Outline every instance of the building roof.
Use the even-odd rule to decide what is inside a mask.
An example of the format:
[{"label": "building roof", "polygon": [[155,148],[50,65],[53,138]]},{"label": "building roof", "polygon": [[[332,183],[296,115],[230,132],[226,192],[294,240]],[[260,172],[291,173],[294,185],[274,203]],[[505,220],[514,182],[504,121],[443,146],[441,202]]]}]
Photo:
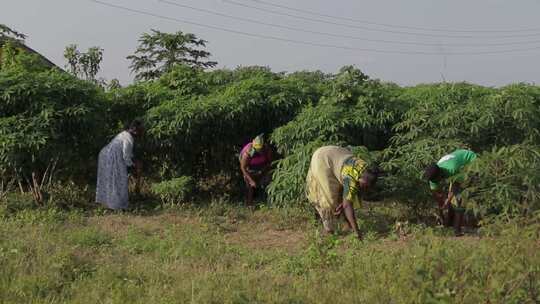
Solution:
[{"label": "building roof", "polygon": [[25,51],[30,53],[35,54],[47,65],[51,67],[51,68],[54,67],[58,68],[62,70],[62,69],[55,64],[50,60],[43,55],[33,49],[25,44],[24,42],[19,40],[8,38],[4,38],[0,37],[0,48],[8,39],[13,42],[14,42],[17,47],[24,50]]}]

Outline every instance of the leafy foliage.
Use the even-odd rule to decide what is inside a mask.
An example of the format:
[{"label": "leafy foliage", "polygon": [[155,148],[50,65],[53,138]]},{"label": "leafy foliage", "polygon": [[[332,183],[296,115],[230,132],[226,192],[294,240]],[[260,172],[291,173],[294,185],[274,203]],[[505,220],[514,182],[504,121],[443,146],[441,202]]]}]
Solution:
[{"label": "leafy foliage", "polygon": [[471,164],[466,171],[469,181],[468,188],[465,194],[467,201],[471,203],[473,210],[480,214],[531,214],[540,209],[540,147],[521,144],[497,148],[484,152],[481,158]]},{"label": "leafy foliage", "polygon": [[[287,156],[279,161],[274,176],[274,181],[270,188],[271,200],[278,204],[286,204],[291,201],[303,200],[305,179],[312,153],[317,148],[326,144],[331,144],[357,146],[365,146],[369,149],[381,149],[385,147],[391,135],[390,127],[397,121],[405,109],[398,97],[399,89],[392,86],[388,86],[372,80],[358,70],[351,67],[345,67],[328,83],[328,87],[318,104],[306,106],[291,122],[275,130],[272,135],[272,139],[278,148],[279,152]],[[370,159],[374,164],[377,159]]]},{"label": "leafy foliage", "polygon": [[192,178],[187,176],[180,177],[158,183],[153,184],[151,187],[152,192],[156,195],[160,197],[163,203],[172,204],[176,203],[183,202],[193,193],[194,187],[194,182]]},{"label": "leafy foliage", "polygon": [[[154,142],[153,151],[160,155],[161,164],[171,166],[170,168],[161,168],[173,176],[181,173],[199,177],[223,171],[234,172],[238,170],[237,155],[241,147],[259,133],[270,133],[275,128],[292,119],[301,106],[307,102],[300,91],[289,82],[282,79],[272,80],[263,74],[246,80],[234,81],[225,88],[219,88],[206,95],[199,89],[185,93],[185,89],[171,100],[163,102],[148,110],[146,117],[148,124],[148,133]],[[189,83],[204,83],[205,78],[191,79]]]},{"label": "leafy foliage", "polygon": [[[479,178],[474,180],[482,190],[476,194],[476,202],[482,202],[483,206],[477,206],[477,211],[499,210],[514,211],[520,208],[511,207],[519,197],[530,196],[528,188],[533,191],[534,187],[516,187],[511,185],[523,183],[524,178],[521,172],[529,165],[532,169],[536,166],[534,154],[530,152],[538,145],[539,103],[538,87],[521,84],[496,89],[488,88],[463,83],[420,86],[406,89],[403,97],[410,106],[400,122],[394,125],[395,134],[391,140],[390,145],[384,152],[383,166],[392,173],[387,186],[388,190],[416,208],[425,207],[431,203],[427,191],[418,191],[418,185],[426,182],[421,180],[423,167],[457,148],[470,148],[480,155],[478,162],[474,161],[474,167]],[[505,178],[495,183],[493,178],[502,174]],[[528,200],[529,204],[539,207],[537,200]],[[535,181],[535,174],[529,177]],[[517,162],[523,162],[520,168]],[[530,182],[524,182],[531,186]]]},{"label": "leafy foliage", "polygon": [[298,147],[285,157],[277,162],[273,175],[273,179],[268,191],[271,203],[278,206],[286,206],[289,204],[296,204],[305,200],[305,190],[306,176],[309,169],[311,156],[315,150],[325,144],[323,141],[317,140],[311,142],[304,146]]},{"label": "leafy foliage", "polygon": [[83,79],[95,82],[97,84],[101,82],[95,77],[100,69],[100,65],[103,59],[103,49],[99,47],[92,47],[87,50],[87,52],[81,53],[78,49],[77,45],[73,44],[66,47],[64,52],[64,56],[67,61],[68,62],[66,66],[71,74],[77,77],[83,78]]},{"label": "leafy foliage", "polygon": [[77,175],[78,169],[86,170],[89,166],[72,166],[75,164],[88,163],[89,160],[94,159],[103,140],[101,126],[103,125],[102,96],[95,86],[89,83],[78,80],[72,76],[57,70],[36,70],[36,66],[31,70],[26,69],[26,59],[33,55],[19,54],[16,58],[15,63],[8,68],[0,70],[0,163],[3,168],[17,169],[22,175],[29,175],[33,172],[42,173],[51,161],[55,159],[59,159],[59,167],[68,175]]},{"label": "leafy foliage", "polygon": [[270,201],[279,206],[303,201],[305,177],[312,152],[321,145],[333,144],[357,148],[360,157],[382,166],[386,173],[381,185],[381,196],[395,198],[417,211],[430,209],[433,203],[426,182],[420,178],[424,167],[457,148],[470,148],[479,154],[479,160],[467,169],[472,182],[466,193],[477,213],[529,213],[539,208],[538,199],[537,149],[540,144],[540,87],[520,83],[500,88],[490,88],[464,83],[449,83],[403,87],[371,79],[355,67],[345,66],[336,74],[302,71],[289,74],[272,72],[267,66],[253,66],[207,71],[216,62],[206,61],[210,54],[202,49],[207,43],[192,34],[153,32],[142,36],[136,54],[128,57],[139,82],[126,87],[114,84],[105,92],[94,81],[102,54],[98,47],[81,54],[74,45],[65,49],[71,72],[89,81],[81,81],[58,71],[51,71],[35,56],[20,51],[11,42],[3,45],[0,79],[0,141],[0,161],[4,167],[17,168],[26,175],[44,171],[52,160],[59,158],[61,171],[78,176],[77,162],[93,160],[102,145],[134,118],[143,118],[147,127],[147,138],[137,142],[137,153],[146,161],[145,172],[152,180],[167,180],[179,176],[192,176],[195,184],[215,188],[227,189],[209,181],[228,183],[239,181],[238,152],[255,134],[266,133],[278,154],[269,193]]}]

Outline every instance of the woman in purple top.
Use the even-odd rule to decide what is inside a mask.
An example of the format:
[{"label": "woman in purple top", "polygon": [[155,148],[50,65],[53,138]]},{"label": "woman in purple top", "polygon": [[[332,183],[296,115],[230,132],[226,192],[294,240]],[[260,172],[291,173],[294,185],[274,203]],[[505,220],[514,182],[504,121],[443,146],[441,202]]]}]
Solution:
[{"label": "woman in purple top", "polygon": [[272,160],[272,156],[271,149],[265,144],[263,134],[259,134],[254,140],[243,147],[239,155],[240,166],[246,186],[246,205],[252,205],[255,188],[267,185],[270,180],[270,171]]}]

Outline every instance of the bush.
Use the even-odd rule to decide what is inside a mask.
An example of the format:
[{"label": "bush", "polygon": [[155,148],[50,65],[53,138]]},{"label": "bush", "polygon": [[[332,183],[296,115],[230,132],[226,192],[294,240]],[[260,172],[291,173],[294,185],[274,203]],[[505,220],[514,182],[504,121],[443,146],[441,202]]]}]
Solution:
[{"label": "bush", "polygon": [[276,129],[272,134],[272,140],[279,150],[285,157],[277,162],[272,184],[269,189],[270,199],[275,204],[284,204],[301,201],[304,197],[305,178],[308,170],[312,153],[321,146],[330,144],[346,146],[364,146],[357,150],[360,158],[372,163],[377,162],[375,155],[367,150],[381,149],[385,147],[391,135],[390,126],[398,120],[404,110],[402,103],[397,96],[399,90],[396,86],[385,85],[370,79],[358,70],[351,67],[345,67],[334,78],[330,84],[331,88],[327,96],[323,96],[317,105],[308,105],[291,121],[285,125]]},{"label": "bush", "polygon": [[528,215],[540,209],[540,146],[514,145],[500,148],[494,148],[490,151],[485,152],[467,168],[466,175],[469,180],[469,186],[464,193],[464,197],[476,213],[481,215],[492,214]]},{"label": "bush", "polygon": [[173,204],[183,202],[185,202],[193,192],[194,188],[194,182],[192,178],[187,176],[180,177],[158,183],[156,183],[151,186],[151,190],[155,195],[159,196],[163,203],[168,204]]},{"label": "bush", "polygon": [[269,133],[277,127],[291,120],[306,100],[298,89],[289,83],[281,80],[272,80],[260,75],[253,78],[232,83],[225,88],[205,95],[187,97],[181,96],[163,102],[147,111],[148,134],[153,144],[152,152],[159,160],[158,169],[164,178],[181,174],[188,174],[196,178],[227,172],[238,172],[237,156],[241,147],[256,135],[262,133]]},{"label": "bush", "polygon": [[405,89],[402,97],[410,107],[405,113],[402,120],[394,125],[394,135],[384,153],[383,165],[390,175],[386,182],[387,194],[395,196],[415,209],[424,208],[433,204],[426,181],[421,179],[423,169],[427,164],[435,162],[441,157],[459,148],[470,148],[478,154],[479,158],[470,168],[479,179],[475,179],[469,192],[469,198],[473,203],[477,212],[483,214],[490,212],[517,212],[536,208],[537,200],[532,193],[537,193],[537,188],[534,183],[537,182],[537,158],[533,151],[539,144],[538,129],[540,122],[539,106],[540,102],[539,87],[521,84],[495,89],[462,83],[450,84],[422,85]]},{"label": "bush", "polygon": [[[313,151],[322,145],[333,144],[366,148],[362,157],[371,162],[380,162],[387,173],[380,186],[385,197],[395,198],[411,207],[412,211],[429,210],[433,204],[427,184],[421,177],[424,166],[457,148],[469,148],[481,155],[467,173],[477,178],[465,194],[477,213],[530,213],[538,208],[538,158],[536,152],[540,143],[540,86],[517,84],[499,88],[492,88],[464,83],[447,83],[404,87],[371,79],[355,67],[345,66],[336,75],[317,72],[275,73],[268,68],[257,66],[208,71],[177,65],[158,79],[104,92],[101,88],[55,69],[45,68],[35,56],[24,54],[8,44],[4,48],[0,76],[0,168],[3,179],[19,179],[24,189],[33,184],[32,179],[41,180],[49,166],[58,160],[55,176],[59,184],[41,194],[63,207],[84,206],[88,192],[83,185],[94,179],[97,153],[127,122],[139,117],[144,118],[148,131],[145,139],[137,142],[137,156],[145,160],[145,175],[151,180],[165,180],[182,175],[192,176],[194,185],[209,181],[225,185],[218,190],[230,192],[230,187],[239,181],[238,151],[254,136],[263,132],[269,136],[278,153],[272,182],[268,189],[272,203],[280,206],[303,201],[305,177]],[[179,181],[173,179],[153,186],[163,201],[185,200],[184,194],[174,192]],[[0,198],[6,196],[0,184]]]},{"label": "bush", "polygon": [[80,186],[72,181],[66,182],[56,182],[47,187],[46,194],[48,197],[48,206],[56,206],[65,209],[79,208],[86,209],[95,205],[94,199],[95,197],[95,192],[91,191],[88,186]]},{"label": "bush", "polygon": [[286,206],[289,204],[297,204],[301,202],[305,202],[305,193],[306,177],[310,164],[311,156],[316,149],[324,145],[322,141],[315,141],[293,150],[289,155],[278,161],[275,169],[273,173],[272,181],[268,188],[269,199],[272,204],[278,206]]},{"label": "bush", "polygon": [[91,165],[104,141],[104,111],[103,96],[97,86],[78,79],[66,73],[56,70],[29,70],[23,65],[14,65],[0,71],[0,131],[0,167],[17,171],[20,178],[30,179],[32,174],[36,174],[39,179],[50,163],[58,158],[58,168],[67,168],[61,172],[65,176],[85,176],[93,166],[79,166],[80,162]]}]

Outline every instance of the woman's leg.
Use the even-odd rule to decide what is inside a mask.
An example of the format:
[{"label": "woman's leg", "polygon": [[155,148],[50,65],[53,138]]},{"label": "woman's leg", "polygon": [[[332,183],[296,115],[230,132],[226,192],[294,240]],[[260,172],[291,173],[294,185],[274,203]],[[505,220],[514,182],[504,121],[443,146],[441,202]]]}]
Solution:
[{"label": "woman's leg", "polygon": [[455,219],[454,220],[455,215],[455,211],[452,205],[450,204],[447,208],[447,215],[445,221],[445,226],[447,227],[451,227],[454,225]]},{"label": "woman's leg", "polygon": [[345,228],[341,230],[345,233],[349,233],[353,231],[353,229],[350,225],[350,224],[346,218],[344,213],[342,213],[341,219],[342,217],[345,223],[344,227]]},{"label": "woman's leg", "polygon": [[461,210],[454,212],[454,227],[455,235],[458,236],[462,236],[463,234],[462,229],[462,225],[464,213],[462,210]]},{"label": "woman's leg", "polygon": [[245,180],[246,193],[245,198],[245,202],[247,206],[252,206],[253,204],[253,200],[255,189]]},{"label": "woman's leg", "polygon": [[454,195],[454,196],[450,205],[453,207],[454,212],[453,223],[455,234],[457,236],[461,236],[463,235],[462,230],[463,219],[465,210],[462,199],[461,195],[462,189],[460,185],[459,184],[455,184],[452,191],[453,191]]}]

